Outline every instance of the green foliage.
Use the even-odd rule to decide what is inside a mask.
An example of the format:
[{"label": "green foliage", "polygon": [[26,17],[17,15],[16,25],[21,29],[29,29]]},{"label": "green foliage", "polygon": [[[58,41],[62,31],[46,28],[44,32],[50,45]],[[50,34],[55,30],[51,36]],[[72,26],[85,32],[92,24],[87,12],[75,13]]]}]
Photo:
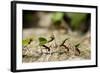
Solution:
[{"label": "green foliage", "polygon": [[42,37],[39,37],[39,45],[41,46],[47,43],[48,42],[46,38]]},{"label": "green foliage", "polygon": [[27,38],[27,39],[22,40],[22,45],[25,46],[29,44],[27,43],[31,40]]},{"label": "green foliage", "polygon": [[25,38],[27,39],[22,40],[22,44],[23,46],[27,46],[28,45],[30,41],[35,39],[35,36],[32,35],[32,36]]},{"label": "green foliage", "polygon": [[54,13],[53,14],[52,19],[54,23],[62,20],[62,19],[64,15],[64,13],[58,12]]},{"label": "green foliage", "polygon": [[71,13],[67,13],[67,16],[69,16],[71,20],[71,24],[72,28],[77,29],[80,25],[82,22],[83,21],[86,19],[86,15],[88,14],[84,13],[73,13],[69,12]]}]

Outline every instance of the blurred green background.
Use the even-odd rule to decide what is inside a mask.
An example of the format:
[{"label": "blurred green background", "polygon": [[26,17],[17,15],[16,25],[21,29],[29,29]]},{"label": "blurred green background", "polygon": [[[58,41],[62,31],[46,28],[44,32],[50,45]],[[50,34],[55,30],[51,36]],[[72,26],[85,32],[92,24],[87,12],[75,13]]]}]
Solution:
[{"label": "blurred green background", "polygon": [[[42,22],[45,22],[43,23],[40,23],[41,24],[47,25],[45,23],[47,23],[46,21],[49,21],[51,20],[51,24],[50,22],[48,22],[49,25],[51,25],[47,27],[54,26],[52,27],[56,29],[57,28],[61,28],[62,24],[62,22],[65,22],[65,25],[63,27],[69,26],[67,27],[69,28],[73,31],[79,31],[83,33],[87,33],[85,32],[90,31],[90,26],[91,22],[90,24],[91,20],[90,22],[91,16],[91,14],[87,13],[83,13],[69,12],[49,12],[43,11],[45,12],[41,11],[31,11],[23,10],[23,28],[32,28],[36,27],[34,28],[39,27],[41,26],[38,24],[40,20],[41,21],[42,19]],[[46,18],[47,16],[47,20]],[[48,18],[49,16],[49,20]]]}]

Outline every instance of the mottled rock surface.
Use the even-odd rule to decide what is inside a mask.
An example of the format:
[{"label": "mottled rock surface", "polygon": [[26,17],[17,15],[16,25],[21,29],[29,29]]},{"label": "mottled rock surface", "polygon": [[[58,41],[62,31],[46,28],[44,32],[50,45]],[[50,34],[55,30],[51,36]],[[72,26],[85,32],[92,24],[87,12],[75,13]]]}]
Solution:
[{"label": "mottled rock surface", "polygon": [[[28,38],[26,37],[34,36],[34,40],[31,43],[24,47],[23,45],[22,52],[22,56],[23,54],[22,61],[22,62],[26,63],[33,62],[41,62],[56,61],[71,60],[82,60],[91,59],[91,52],[90,33],[85,34],[87,35],[82,36],[77,34],[76,32],[64,33],[60,32],[63,30],[56,30],[40,29],[27,29],[23,30],[23,39]],[[50,39],[50,37],[53,33],[55,37],[55,41],[54,39],[52,42],[45,44],[50,47],[50,51],[48,51],[44,48],[40,46],[39,47],[39,43],[38,38],[42,36],[43,37],[47,37],[45,38]],[[68,38],[64,44],[69,48],[67,49],[63,47],[60,47],[60,45],[64,39],[65,39]],[[77,44],[80,43],[80,46],[79,44],[78,49],[80,51],[76,51],[78,50],[75,48],[76,43]]]}]

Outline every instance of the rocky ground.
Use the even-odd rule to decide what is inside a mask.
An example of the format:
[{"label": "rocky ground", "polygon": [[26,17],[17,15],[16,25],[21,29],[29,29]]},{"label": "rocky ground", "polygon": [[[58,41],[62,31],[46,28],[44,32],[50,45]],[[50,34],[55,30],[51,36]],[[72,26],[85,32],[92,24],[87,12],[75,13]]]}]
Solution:
[{"label": "rocky ground", "polygon": [[[82,60],[91,59],[91,50],[90,43],[91,45],[90,40],[90,33],[88,33],[82,36],[75,32],[65,33],[65,31],[61,30],[57,30],[41,29],[27,29],[23,30],[23,39],[30,38],[31,36],[34,37],[30,44],[26,45],[28,46],[23,46],[22,51],[22,56],[23,54],[22,60],[24,63],[35,62],[41,62],[56,61],[71,60]],[[47,37],[45,38],[50,39],[50,35],[51,37],[53,34],[55,38],[56,39],[51,42],[46,44],[46,47],[47,45],[50,49],[49,51],[41,46],[39,46],[39,43],[38,38],[42,36],[43,37]],[[65,48],[64,46],[60,46],[61,44],[66,38],[68,39],[64,42]],[[75,45],[79,44],[77,48]]]}]

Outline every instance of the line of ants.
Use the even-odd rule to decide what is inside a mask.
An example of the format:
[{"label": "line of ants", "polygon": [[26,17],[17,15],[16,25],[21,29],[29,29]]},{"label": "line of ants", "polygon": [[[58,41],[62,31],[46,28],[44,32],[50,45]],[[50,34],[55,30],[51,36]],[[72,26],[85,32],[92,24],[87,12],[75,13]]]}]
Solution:
[{"label": "line of ants", "polygon": [[[43,48],[47,50],[47,52],[42,52],[41,50],[41,54],[49,54],[58,53],[56,52],[54,52],[50,53],[51,49],[50,47],[44,44],[45,45],[42,45]],[[67,51],[68,53],[70,49],[70,47],[66,45],[65,46],[65,42],[69,39],[67,38],[63,40],[63,42],[58,46],[60,47],[64,47]],[[78,44],[74,46],[75,48],[75,50],[78,54],[75,55],[80,55],[80,51],[78,47],[80,44],[81,43]],[[49,38],[51,38],[48,42],[48,43],[54,41],[52,40],[56,40],[55,39],[54,35]],[[33,41],[32,40],[31,38],[28,44],[29,44]],[[64,53],[66,52],[57,52],[59,53]],[[37,53],[38,53],[38,52],[37,51]]]}]

